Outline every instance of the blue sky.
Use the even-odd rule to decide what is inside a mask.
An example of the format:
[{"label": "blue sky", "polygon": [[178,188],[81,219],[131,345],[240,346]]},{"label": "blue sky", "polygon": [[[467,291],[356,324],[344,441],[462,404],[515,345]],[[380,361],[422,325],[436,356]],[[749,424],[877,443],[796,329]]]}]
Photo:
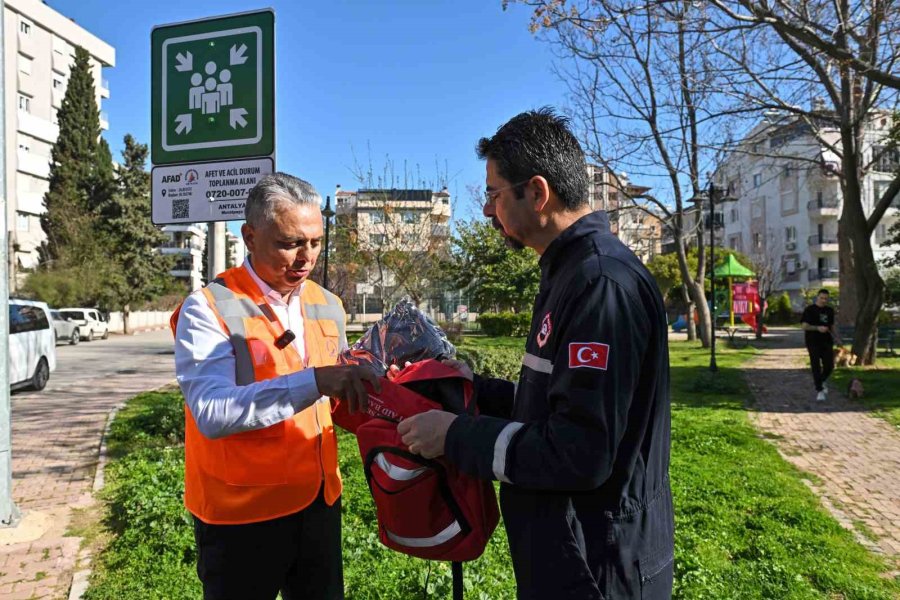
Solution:
[{"label": "blue sky", "polygon": [[450,174],[449,190],[456,199],[456,217],[478,214],[467,192],[467,185],[484,185],[484,164],[475,157],[474,147],[479,137],[493,133],[499,125],[518,112],[543,105],[565,106],[565,87],[552,72],[553,58],[549,46],[536,40],[528,30],[528,10],[515,5],[503,12],[500,0],[338,0],[327,2],[272,2],[267,5],[227,0],[203,1],[110,2],[106,0],[51,0],[47,3],[116,48],[117,65],[104,74],[110,83],[111,98],[103,102],[111,124],[106,136],[117,158],[124,134],[131,133],[141,142],[150,143],[150,34],[152,26],[268,7],[276,13],[276,84],[277,168],[311,181],[323,195],[332,195],[336,184],[352,190],[359,186],[351,171],[355,156],[364,165],[370,157],[375,171],[380,172],[388,156],[402,185],[404,159],[414,181],[417,168],[425,180],[436,180],[439,170]]}]

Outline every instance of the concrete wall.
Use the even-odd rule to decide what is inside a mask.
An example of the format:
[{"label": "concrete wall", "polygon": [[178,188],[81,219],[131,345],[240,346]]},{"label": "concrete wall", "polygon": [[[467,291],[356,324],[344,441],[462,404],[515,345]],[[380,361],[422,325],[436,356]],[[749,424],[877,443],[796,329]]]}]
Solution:
[{"label": "concrete wall", "polygon": [[[129,323],[131,331],[137,331],[164,328],[169,326],[169,321],[172,311],[136,311],[129,314]],[[109,325],[111,333],[124,333],[124,327],[123,316],[121,312],[112,312],[109,316]]]}]

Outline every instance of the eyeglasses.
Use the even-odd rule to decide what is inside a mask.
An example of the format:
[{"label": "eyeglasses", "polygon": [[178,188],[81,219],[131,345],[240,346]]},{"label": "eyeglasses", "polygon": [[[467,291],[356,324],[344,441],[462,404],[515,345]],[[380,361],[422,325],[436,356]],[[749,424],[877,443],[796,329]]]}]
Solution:
[{"label": "eyeglasses", "polygon": [[502,188],[496,189],[484,190],[484,196],[485,204],[492,204],[496,198],[500,193],[509,189],[513,189],[525,184],[529,182],[531,178],[522,181]]}]

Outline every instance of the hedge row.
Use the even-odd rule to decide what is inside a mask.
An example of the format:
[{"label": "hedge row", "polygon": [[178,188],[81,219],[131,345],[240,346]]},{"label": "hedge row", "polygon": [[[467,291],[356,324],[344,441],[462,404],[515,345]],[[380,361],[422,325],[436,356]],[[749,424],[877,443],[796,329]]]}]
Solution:
[{"label": "hedge row", "polygon": [[528,334],[530,328],[531,314],[526,312],[520,313],[503,312],[505,313],[486,313],[479,315],[478,321],[484,334],[491,337],[498,336],[524,336]]}]

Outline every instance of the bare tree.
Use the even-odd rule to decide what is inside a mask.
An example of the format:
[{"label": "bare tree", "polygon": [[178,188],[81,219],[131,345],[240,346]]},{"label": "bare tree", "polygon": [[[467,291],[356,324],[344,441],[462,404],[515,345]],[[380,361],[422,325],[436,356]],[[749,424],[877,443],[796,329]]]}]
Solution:
[{"label": "bare tree", "polygon": [[[721,155],[711,140],[724,141],[730,110],[718,97],[717,69],[710,67],[703,13],[691,2],[636,2],[625,0],[587,0],[580,2],[561,2],[557,0],[519,0],[533,9],[531,27],[556,47],[561,60],[558,73],[569,86],[573,113],[589,158],[610,169],[624,170],[652,186],[652,192],[633,194],[624,186],[618,192],[639,207],[652,208],[664,219],[673,237],[681,276],[688,295],[698,312],[701,342],[707,347],[713,334],[713,324],[704,289],[706,270],[706,248],[702,217],[690,219],[690,200],[703,197],[706,186],[702,173],[712,171]],[[688,247],[696,242],[699,258],[695,271],[690,268],[687,258]]]},{"label": "bare tree", "polygon": [[[449,221],[452,214],[452,199],[446,187],[449,179],[446,163],[442,171],[436,160],[434,178],[427,180],[421,177],[421,170],[417,164],[415,176],[404,161],[402,178],[394,171],[394,162],[387,156],[379,173],[373,169],[370,150],[367,165],[361,164],[354,154],[354,164],[351,171],[360,188],[352,197],[352,206],[338,204],[338,212],[347,233],[341,241],[351,247],[347,253],[353,255],[358,266],[354,274],[358,283],[373,283],[383,307],[403,295],[408,295],[418,305],[438,291],[436,286],[440,279],[440,267],[449,250]],[[410,181],[416,187],[408,188]]]},{"label": "bare tree", "polygon": [[759,298],[756,327],[756,339],[762,338],[765,325],[766,309],[766,299],[772,295],[781,285],[784,279],[784,274],[787,267],[781,250],[784,246],[782,236],[774,229],[769,228],[761,246],[754,248],[750,255],[751,266],[755,273],[757,281],[757,290]]},{"label": "bare tree", "polygon": [[[844,204],[838,223],[841,298],[840,321],[856,325],[853,352],[864,365],[874,363],[878,313],[881,309],[885,288],[874,257],[871,237],[900,188],[900,175],[894,150],[878,139],[887,136],[897,104],[900,79],[895,75],[900,54],[897,47],[900,31],[900,2],[893,0],[709,0],[709,5],[718,8],[716,38],[710,42],[733,66],[730,90],[749,105],[778,110],[813,135],[824,150],[820,156],[833,155],[837,164],[833,172],[839,179]],[[869,205],[864,195],[866,178],[875,171],[894,173]]]}]

